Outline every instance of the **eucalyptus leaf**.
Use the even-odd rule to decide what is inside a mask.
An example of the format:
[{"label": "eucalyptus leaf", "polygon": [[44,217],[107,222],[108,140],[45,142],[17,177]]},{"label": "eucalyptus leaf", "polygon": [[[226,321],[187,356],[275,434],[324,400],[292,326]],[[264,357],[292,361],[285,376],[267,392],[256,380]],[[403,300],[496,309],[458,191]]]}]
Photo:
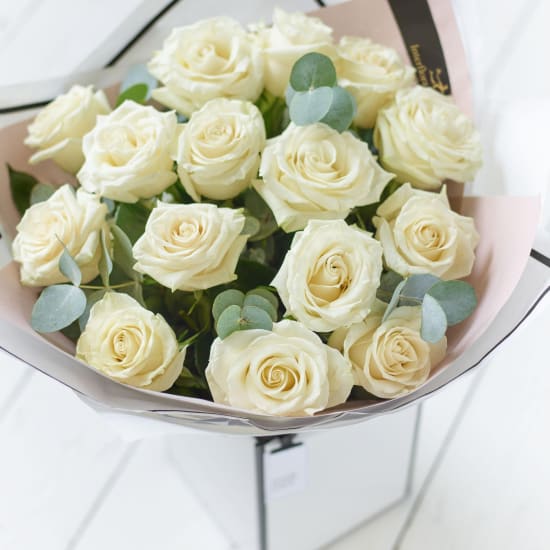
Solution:
[{"label": "eucalyptus leaf", "polygon": [[111,215],[115,212],[116,204],[114,200],[106,198],[107,197],[102,197],[100,202],[106,205],[108,214]]},{"label": "eucalyptus leaf", "polygon": [[55,187],[53,185],[45,183],[37,183],[32,189],[30,197],[30,206],[38,203],[43,202],[50,198],[55,191]]},{"label": "eucalyptus leaf", "polygon": [[382,318],[382,322],[384,322],[395,308],[396,308],[399,302],[401,291],[405,284],[406,280],[402,280],[395,288],[394,291]]},{"label": "eucalyptus leaf", "polygon": [[277,311],[276,309],[269,300],[257,294],[249,293],[244,298],[243,308],[247,306],[254,306],[259,308],[265,311],[269,315],[273,322],[277,322]]},{"label": "eucalyptus leaf", "polygon": [[428,294],[435,299],[444,311],[446,315],[448,325],[451,326],[461,322],[465,319],[473,312],[477,305],[477,298],[473,287],[469,284],[463,281],[440,281],[429,289]]},{"label": "eucalyptus leaf", "polygon": [[245,223],[241,232],[242,235],[247,235],[250,237],[252,237],[258,233],[261,227],[261,225],[258,219],[252,216],[245,216]]},{"label": "eucalyptus leaf", "polygon": [[333,95],[333,89],[329,87],[321,87],[308,91],[296,92],[289,107],[289,112],[291,120],[296,124],[300,126],[312,124],[322,120],[328,113],[332,103]]},{"label": "eucalyptus leaf", "polygon": [[234,332],[240,330],[241,324],[241,307],[238,305],[231,305],[224,309],[217,320],[216,325],[216,331],[218,335],[222,340]]},{"label": "eucalyptus leaf", "polygon": [[84,331],[89,318],[90,312],[92,308],[98,301],[102,299],[107,291],[106,289],[102,289],[90,293],[87,297],[86,306],[84,311],[80,317],[78,318],[78,322],[81,332]]},{"label": "eucalyptus leaf", "polygon": [[56,285],[45,288],[34,305],[31,317],[31,324],[33,329],[41,333],[46,333],[55,332],[66,327],[72,323],[84,313],[86,306],[86,295],[81,289],[75,286],[66,284]]},{"label": "eucalyptus leaf", "polygon": [[[440,281],[440,278],[427,273],[425,274],[414,274],[408,277],[401,293],[404,298],[412,298],[421,301],[428,290]],[[419,305],[419,302],[414,304],[415,305]]]},{"label": "eucalyptus leaf", "polygon": [[128,277],[134,280],[139,280],[142,276],[132,268],[136,264],[133,254],[133,250],[131,241],[124,231],[115,225],[111,225],[111,232],[113,239],[113,259],[117,266],[121,268]]},{"label": "eucalyptus leaf", "polygon": [[30,174],[13,169],[8,163],[7,166],[9,177],[11,194],[15,207],[22,216],[29,207],[32,190],[38,183],[38,180]]},{"label": "eucalyptus leaf", "polygon": [[267,288],[263,287],[259,287],[252,290],[247,293],[247,296],[253,295],[257,295],[262,297],[270,302],[270,303],[276,311],[279,306],[279,302],[275,294]]},{"label": "eucalyptus leaf", "polygon": [[240,308],[244,302],[245,296],[243,292],[233,289],[229,289],[217,295],[212,305],[212,314],[216,322],[224,310],[231,306],[236,305]]},{"label": "eucalyptus leaf", "polygon": [[242,308],[240,326],[240,330],[255,329],[271,330],[273,325],[272,319],[268,313],[262,309],[253,305],[246,305]]},{"label": "eucalyptus leaf", "polygon": [[315,52],[311,52],[298,59],[293,66],[290,77],[290,84],[295,91],[304,91],[325,86],[330,87],[334,86],[337,82],[337,76],[335,67],[330,58],[325,55]]},{"label": "eucalyptus leaf", "polygon": [[245,192],[244,199],[245,207],[260,223],[260,230],[252,237],[248,239],[252,242],[254,242],[265,239],[274,233],[279,228],[271,210],[267,204],[255,190],[250,189]]},{"label": "eucalyptus leaf", "polygon": [[60,257],[58,265],[60,271],[71,283],[77,287],[80,286],[82,279],[82,274],[80,268],[77,263],[74,259],[70,254],[64,244],[63,245],[64,250]]},{"label": "eucalyptus leaf", "polygon": [[[388,271],[381,276],[380,284],[377,295],[378,298],[384,301],[388,301],[390,299],[399,283],[403,281],[403,277],[399,274],[393,271]],[[388,300],[384,299],[388,296]]]},{"label": "eucalyptus leaf", "polygon": [[339,86],[332,88],[333,95],[331,104],[327,113],[320,121],[330,126],[339,132],[343,132],[349,128],[357,111],[357,106],[355,98],[346,90]]},{"label": "eucalyptus leaf", "polygon": [[106,231],[102,229],[100,238],[101,244],[102,253],[101,257],[99,261],[99,270],[103,285],[107,287],[109,286],[109,277],[113,269],[113,265],[109,249],[107,242]]},{"label": "eucalyptus leaf", "polygon": [[444,337],[447,329],[447,320],[445,312],[436,299],[429,294],[426,294],[422,302],[421,338],[430,343],[437,343]]}]

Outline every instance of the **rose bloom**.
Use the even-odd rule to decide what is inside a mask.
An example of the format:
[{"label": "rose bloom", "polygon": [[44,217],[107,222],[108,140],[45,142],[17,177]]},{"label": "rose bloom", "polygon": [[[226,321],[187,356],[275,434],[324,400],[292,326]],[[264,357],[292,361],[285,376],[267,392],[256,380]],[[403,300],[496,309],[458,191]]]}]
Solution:
[{"label": "rose bloom", "polygon": [[380,111],[377,118],[374,135],[374,142],[380,153],[381,162],[385,168],[395,173],[400,182],[409,182],[416,187],[431,190],[437,190],[445,179],[463,182],[472,180],[481,165],[482,159],[480,137],[471,120],[458,109],[452,99],[426,87],[417,86],[409,90],[401,90],[397,92],[394,102]]},{"label": "rose bloom", "polygon": [[287,253],[279,272],[271,284],[276,288],[289,314],[293,316],[311,330],[326,332],[361,321],[367,316],[375,299],[382,269],[382,246],[367,232],[347,224],[343,219],[332,221],[310,221],[304,231],[296,233],[290,249]]},{"label": "rose bloom", "polygon": [[373,128],[378,111],[392,100],[397,90],[413,86],[415,82],[415,69],[403,63],[396,51],[388,47],[373,42],[367,38],[346,36],[341,39],[337,49],[338,53],[337,70],[340,85],[353,95],[357,103],[357,113],[354,119],[356,125],[363,128]]},{"label": "rose bloom", "polygon": [[108,208],[100,202],[99,198],[80,189],[76,192],[68,183],[56,190],[46,201],[34,204],[27,209],[17,227],[17,233],[12,246],[14,260],[21,264],[20,274],[22,284],[30,286],[46,286],[69,281],[59,270],[58,264],[65,247],[81,269],[83,283],[89,282],[99,274],[98,264],[101,257],[100,232],[108,229],[105,220]]},{"label": "rose bloom", "polygon": [[152,92],[153,99],[188,116],[211,99],[222,97],[255,101],[261,94],[263,87],[263,65],[261,53],[238,22],[228,17],[217,17],[174,29],[164,43],[162,49],[156,52],[148,65],[149,71],[164,84]]},{"label": "rose bloom", "polygon": [[273,16],[273,26],[259,30],[257,37],[258,41],[263,50],[264,58],[264,71],[265,87],[267,91],[278,97],[283,97],[290,78],[292,67],[297,60],[307,53],[316,52],[335,58],[335,52],[332,36],[333,30],[317,18],[307,16],[302,13],[288,13],[276,7]]},{"label": "rose bloom", "polygon": [[285,320],[273,325],[272,331],[258,329],[235,332],[223,340],[217,338],[212,345],[209,362],[205,374],[215,402],[225,404],[259,413],[281,416],[298,416],[311,415],[326,408],[335,406],[346,401],[353,384],[351,369],[340,353],[324,344],[318,336],[297,322]]},{"label": "rose bloom", "polygon": [[133,246],[133,253],[137,263],[133,266],[136,271],[149,275],[160,283],[173,291],[178,290],[191,291],[208,288],[233,281],[237,278],[234,272],[241,252],[245,246],[248,236],[241,234],[245,223],[245,217],[240,211],[227,208],[219,208],[211,204],[166,204],[159,201],[148,218],[144,233]]},{"label": "rose bloom", "polygon": [[83,138],[83,148],[85,162],[76,176],[84,189],[110,199],[122,202],[133,203],[142,198],[149,198],[163,191],[177,180],[177,176],[173,170],[173,163],[171,152],[177,137],[177,119],[173,112],[162,113],[150,106],[143,106],[127,100],[108,116],[100,116],[94,129]]},{"label": "rose bloom", "polygon": [[344,219],[353,207],[375,203],[392,176],[380,167],[370,152],[368,145],[348,132],[341,133],[321,123],[304,126],[297,126],[291,123],[281,135],[268,141],[263,153],[260,168],[260,175],[263,179],[254,181],[254,187],[271,208],[279,226],[287,232],[303,229],[310,219]]},{"label": "rose bloom", "polygon": [[82,137],[95,126],[97,115],[107,114],[112,111],[105,95],[102,90],[94,92],[92,86],[86,87],[75,85],[66,94],[62,94],[40,111],[28,128],[28,134],[24,144],[39,150],[30,157],[29,161],[32,165],[45,160],[51,159],[67,172],[76,173],[84,161],[82,150]]},{"label": "rose bloom", "polygon": [[475,248],[480,240],[472,218],[460,215],[451,210],[444,186],[439,194],[414,189],[408,184],[404,184],[391,195],[378,209],[373,221],[377,228],[376,237],[381,243],[384,251],[384,259],[387,266],[404,277],[414,274],[430,273],[445,280],[459,279],[470,274],[475,258]]},{"label": "rose bloom", "polygon": [[198,111],[194,113],[179,138],[177,153],[175,159],[178,163],[178,173],[185,190],[194,200],[199,201],[201,195],[211,199],[222,200],[233,198],[247,188],[252,179],[256,178],[260,161],[260,154],[264,147],[266,138],[264,122],[259,109],[249,101],[221,99],[210,100]]},{"label": "rose bloom", "polygon": [[172,386],[181,373],[185,356],[185,349],[180,350],[175,334],[163,317],[144,308],[135,300],[126,294],[109,292],[92,307],[87,324],[77,343],[76,358],[86,363],[110,378],[124,384],[153,391],[165,391]]},{"label": "rose bloom", "polygon": [[444,358],[447,344],[445,336],[434,345],[423,340],[420,335],[421,323],[421,307],[398,307],[382,322],[382,314],[369,316],[364,322],[334,332],[329,339],[329,345],[339,349],[352,367],[356,383],[375,396],[383,398],[393,398],[409,393],[426,381],[432,368]]}]

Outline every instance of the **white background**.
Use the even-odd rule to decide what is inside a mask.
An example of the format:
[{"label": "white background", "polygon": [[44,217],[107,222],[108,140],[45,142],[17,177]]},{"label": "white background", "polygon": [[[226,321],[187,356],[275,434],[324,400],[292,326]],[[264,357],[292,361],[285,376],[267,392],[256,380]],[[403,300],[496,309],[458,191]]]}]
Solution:
[{"label": "white background", "polygon": [[[215,522],[187,486],[168,450],[171,437],[186,437],[192,445],[192,436],[173,436],[128,444],[113,425],[84,406],[72,393],[6,356],[0,356],[0,550],[126,549],[190,549],[223,550],[230,547]],[[534,316],[475,374],[452,384],[425,404],[412,497],[332,547],[336,550],[400,548],[404,550],[486,550],[547,549],[550,538],[550,437],[550,362],[547,343],[550,332],[550,304],[547,298]],[[485,164],[471,191],[477,193],[546,194],[550,186],[550,71],[547,64],[550,47],[550,2],[543,0],[453,0],[467,54],[474,86],[477,123],[484,141]],[[0,86],[53,78],[72,71],[101,67],[161,3],[150,0],[19,0],[15,2],[0,2]],[[221,9],[244,21],[268,17],[273,5],[297,9],[314,9],[313,0],[246,1],[182,0],[120,63],[144,59],[173,26],[216,13]],[[550,231],[550,205],[545,204],[540,229]]]}]

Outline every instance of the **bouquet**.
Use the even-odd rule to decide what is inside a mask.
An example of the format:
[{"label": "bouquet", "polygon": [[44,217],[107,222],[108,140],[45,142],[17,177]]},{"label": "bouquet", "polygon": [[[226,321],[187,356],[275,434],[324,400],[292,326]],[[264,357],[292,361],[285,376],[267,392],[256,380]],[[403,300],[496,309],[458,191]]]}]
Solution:
[{"label": "bouquet", "polygon": [[275,10],[273,27],[259,25],[247,30],[230,18],[218,17],[175,29],[145,67],[131,70],[112,105],[104,91],[77,85],[45,107],[30,125],[25,143],[35,151],[29,162],[53,161],[66,172],[65,181],[45,182],[10,167],[12,198],[22,217],[13,244],[13,257],[20,267],[20,284],[41,290],[32,311],[32,326],[39,333],[61,332],[75,343],[75,357],[114,381],[136,388],[199,398],[259,414],[296,417],[312,415],[341,404],[402,397],[422,385],[446,355],[446,329],[465,320],[477,305],[476,293],[464,279],[472,272],[479,238],[473,218],[454,212],[447,189],[472,179],[481,164],[480,136],[451,98],[431,88],[415,85],[415,70],[403,62],[394,50],[363,37],[346,36],[335,44],[331,28],[316,18]]}]

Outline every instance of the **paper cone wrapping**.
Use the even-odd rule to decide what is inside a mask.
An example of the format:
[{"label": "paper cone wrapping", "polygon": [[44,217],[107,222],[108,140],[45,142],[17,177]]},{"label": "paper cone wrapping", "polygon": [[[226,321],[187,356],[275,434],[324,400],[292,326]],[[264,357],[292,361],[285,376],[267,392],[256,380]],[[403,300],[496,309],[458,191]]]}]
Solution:
[{"label": "paper cone wrapping", "polygon": [[[512,197],[465,198],[458,201],[460,213],[474,217],[480,238],[475,267],[469,279],[476,291],[480,303],[471,317],[449,331],[447,358],[434,369],[424,385],[406,396],[386,401],[351,402],[312,417],[282,418],[260,415],[199,399],[152,392],[121,385],[73,358],[74,344],[59,333],[43,337],[30,328],[30,313],[37,296],[37,290],[20,286],[18,268],[13,262],[0,272],[0,347],[40,371],[57,380],[100,407],[159,418],[207,430],[250,435],[270,435],[337,426],[359,421],[406,406],[441,388],[450,381],[478,364],[521,320],[534,302],[540,299],[548,280],[546,272],[522,275],[528,260],[537,225],[539,205],[537,199]],[[335,35],[363,35],[395,48],[406,58],[412,49],[404,40],[388,0],[357,0],[315,12],[335,29]],[[28,120],[0,130],[0,217],[6,238],[13,238],[19,217],[10,197],[7,162],[16,169],[32,173],[41,181],[61,184],[72,180],[48,161],[35,166],[27,164],[31,151],[23,145]],[[447,2],[429,2],[441,41],[453,95],[463,110],[471,112],[470,89],[463,52],[450,6]],[[393,0],[390,4],[410,6],[407,2]],[[513,292],[519,283],[521,292]]]}]

